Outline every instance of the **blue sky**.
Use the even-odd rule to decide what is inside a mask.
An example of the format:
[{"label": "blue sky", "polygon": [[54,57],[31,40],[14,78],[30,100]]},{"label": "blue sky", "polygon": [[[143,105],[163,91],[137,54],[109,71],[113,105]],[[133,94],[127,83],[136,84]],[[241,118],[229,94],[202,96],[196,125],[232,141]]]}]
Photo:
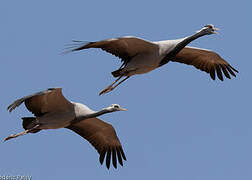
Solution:
[{"label": "blue sky", "polygon": [[[129,110],[105,115],[100,118],[114,125],[128,159],[124,167],[108,170],[98,162],[98,154],[90,144],[74,133],[66,129],[42,131],[37,134],[27,135],[5,143],[0,143],[0,175],[32,175],[34,179],[111,179],[152,179],[195,180],[252,179],[252,143],[251,94],[252,90],[251,79],[251,70],[252,62],[249,54],[251,50],[251,1],[244,1],[158,1],[83,1],[79,0],[71,1],[39,1],[25,0],[21,1],[2,1],[0,6],[1,38],[0,69],[1,77],[0,112],[1,116],[0,137],[3,138],[10,134],[22,131],[21,117],[31,115],[22,106],[9,115],[5,108],[16,99],[28,94],[51,87],[62,87],[64,95],[70,100],[84,103],[94,110],[98,110],[116,102]],[[66,55],[61,54],[65,44],[70,43],[72,39],[92,41],[121,36],[132,35],[155,41],[160,40],[181,38],[192,34],[210,22],[221,29],[220,34],[202,37],[189,45],[213,50],[218,53],[240,72],[236,78],[223,81],[212,81],[209,75],[186,65],[175,63],[170,63],[150,73],[133,77],[128,80],[112,93],[99,97],[98,92],[114,80],[110,73],[121,65],[116,57],[94,49]]]}]

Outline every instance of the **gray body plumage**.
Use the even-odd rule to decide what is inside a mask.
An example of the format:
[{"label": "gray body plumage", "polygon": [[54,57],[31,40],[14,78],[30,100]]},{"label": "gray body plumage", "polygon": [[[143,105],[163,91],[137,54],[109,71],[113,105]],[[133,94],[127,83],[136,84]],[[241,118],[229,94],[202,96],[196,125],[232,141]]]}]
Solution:
[{"label": "gray body plumage", "polygon": [[155,48],[154,48],[150,51],[140,53],[135,56],[127,63],[123,69],[122,73],[123,75],[123,71],[128,72],[126,76],[130,76],[138,74],[144,74],[149,72],[159,67],[162,60],[167,54],[173,50],[176,45],[182,41],[183,41],[184,38],[181,39],[173,40],[160,41],[152,42],[148,42],[151,43],[153,47],[156,46]]},{"label": "gray body plumage", "polygon": [[[73,120],[80,117],[87,116],[87,115],[95,113],[96,112],[92,110],[85,105],[80,103],[71,102],[73,107],[71,107],[65,111],[63,112],[54,112],[48,113],[40,117],[37,117],[36,120],[39,125],[40,129],[53,129],[64,128],[70,125]],[[85,120],[85,118],[82,119]]]}]

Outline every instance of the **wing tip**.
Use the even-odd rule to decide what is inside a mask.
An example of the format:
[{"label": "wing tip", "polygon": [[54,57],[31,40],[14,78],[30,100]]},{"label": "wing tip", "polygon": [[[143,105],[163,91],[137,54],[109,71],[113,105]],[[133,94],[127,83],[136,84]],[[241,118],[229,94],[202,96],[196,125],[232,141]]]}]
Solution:
[{"label": "wing tip", "polygon": [[230,65],[228,66],[237,73],[239,73],[239,71]]},{"label": "wing tip", "polygon": [[218,78],[218,79],[222,81],[224,81],[224,79],[223,74],[224,74],[226,78],[231,79],[230,73],[233,77],[236,77],[236,74],[234,73],[239,73],[239,71],[231,66],[232,65],[226,64],[228,65],[220,65],[210,70],[210,73],[209,71],[212,80],[215,80],[216,78],[216,73]]},{"label": "wing tip", "polygon": [[11,104],[7,107],[7,112],[8,110],[10,114],[14,109],[20,105],[20,102],[17,102],[20,100],[17,100]]},{"label": "wing tip", "polygon": [[7,107],[7,111],[9,111],[11,113],[13,109],[11,108],[13,104],[12,104]]},{"label": "wing tip", "polygon": [[109,171],[111,159],[111,151],[112,150],[108,149],[106,157],[106,166]]},{"label": "wing tip", "polygon": [[109,171],[110,168],[111,162],[112,161],[113,166],[116,170],[118,166],[117,165],[117,160],[118,162],[122,167],[123,165],[123,160],[127,161],[126,160],[126,157],[122,149],[122,147],[114,147],[116,148],[111,150],[111,148],[108,149],[104,151],[102,151],[98,154],[100,154],[99,160],[101,165],[102,165],[106,157],[106,167]]}]

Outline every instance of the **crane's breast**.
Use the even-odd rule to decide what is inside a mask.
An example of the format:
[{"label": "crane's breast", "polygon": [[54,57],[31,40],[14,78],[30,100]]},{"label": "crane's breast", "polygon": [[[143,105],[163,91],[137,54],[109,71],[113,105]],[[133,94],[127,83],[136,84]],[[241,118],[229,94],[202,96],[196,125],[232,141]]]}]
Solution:
[{"label": "crane's breast", "polygon": [[73,103],[74,105],[74,109],[75,117],[77,117],[90,114],[95,112],[89,108],[85,105],[80,103]]}]

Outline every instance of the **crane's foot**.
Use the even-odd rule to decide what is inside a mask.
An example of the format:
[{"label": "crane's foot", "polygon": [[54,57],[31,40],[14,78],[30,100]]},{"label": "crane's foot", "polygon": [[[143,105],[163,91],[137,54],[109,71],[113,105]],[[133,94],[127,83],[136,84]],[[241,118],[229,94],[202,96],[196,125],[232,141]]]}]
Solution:
[{"label": "crane's foot", "polygon": [[8,140],[16,137],[15,134],[12,134],[7,137],[3,139],[3,141],[7,141]]},{"label": "crane's foot", "polygon": [[17,137],[28,133],[28,130],[24,131],[20,133],[16,134],[12,134],[7,137],[2,140],[5,141],[6,141],[10,139],[15,138]]},{"label": "crane's foot", "polygon": [[113,90],[113,89],[116,88],[111,85],[101,91],[99,94],[100,95],[102,95],[107,93]]},{"label": "crane's foot", "polygon": [[19,136],[21,136],[29,133],[39,127],[39,124],[37,124],[37,125],[30,129],[28,129],[22,132],[16,134],[12,134],[7,137],[2,140],[5,141],[6,141],[10,139],[15,138]]}]

